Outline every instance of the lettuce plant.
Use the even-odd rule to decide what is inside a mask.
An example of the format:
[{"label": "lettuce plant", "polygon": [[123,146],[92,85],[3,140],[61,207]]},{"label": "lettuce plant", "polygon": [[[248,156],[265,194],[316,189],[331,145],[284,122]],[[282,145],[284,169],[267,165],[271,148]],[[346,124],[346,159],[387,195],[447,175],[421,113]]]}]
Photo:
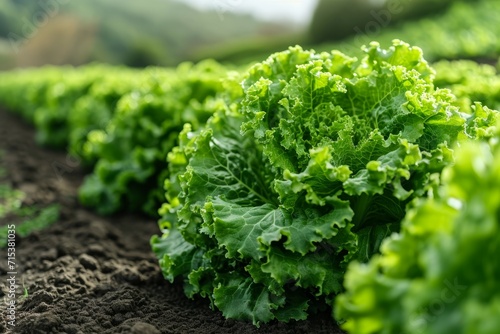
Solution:
[{"label": "lettuce plant", "polygon": [[497,333],[500,326],[498,315],[500,308],[500,291],[498,285],[500,266],[495,259],[500,249],[500,135],[497,129],[497,136],[487,141],[479,141],[462,144],[456,151],[456,163],[443,171],[443,187],[428,199],[419,199],[403,221],[401,233],[393,235],[383,243],[380,256],[376,256],[367,264],[352,264],[346,275],[345,284],[347,291],[336,300],[336,315],[339,320],[346,320],[343,326],[350,333],[409,333],[440,333],[474,333],[489,334]]},{"label": "lettuce plant", "polygon": [[469,110],[473,102],[478,102],[500,111],[500,76],[494,66],[486,64],[479,64],[473,61],[467,60],[459,60],[457,61],[441,61],[433,64],[433,67],[436,71],[435,85],[442,88],[449,88],[457,98],[456,104],[462,111]]},{"label": "lettuce plant", "polygon": [[187,296],[202,295],[229,318],[249,320],[256,324],[276,319],[282,321],[307,318],[307,313],[322,305],[331,305],[334,296],[342,291],[342,282],[347,265],[351,260],[366,261],[377,251],[383,239],[399,229],[408,202],[425,194],[439,183],[439,172],[452,161],[451,144],[458,140],[478,136],[480,128],[490,123],[492,111],[477,104],[473,114],[462,113],[452,103],[454,99],[449,90],[433,87],[434,72],[423,58],[421,50],[396,40],[387,51],[374,42],[362,50],[365,55],[361,60],[336,52],[319,54],[296,47],[273,55],[265,61],[252,67],[239,87],[228,81],[227,94],[205,106],[215,112],[204,129],[193,132],[188,125],[180,135],[180,145],[169,154],[170,178],[166,181],[167,203],[161,208],[163,236],[152,238],[152,245],[167,280],[183,279]]}]

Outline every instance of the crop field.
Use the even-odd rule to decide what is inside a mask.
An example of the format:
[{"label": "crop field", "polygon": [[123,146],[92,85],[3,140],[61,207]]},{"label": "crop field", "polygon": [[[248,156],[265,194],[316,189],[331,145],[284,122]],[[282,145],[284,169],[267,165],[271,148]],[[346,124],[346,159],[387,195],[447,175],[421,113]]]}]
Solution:
[{"label": "crop field", "polygon": [[[47,66],[11,69],[0,73],[0,275],[2,303],[0,333],[208,333],[497,334],[500,327],[500,265],[496,259],[500,246],[500,1],[496,0],[448,0],[431,15],[408,19],[418,8],[402,12],[393,26],[379,20],[378,34],[319,37],[297,45],[264,55],[248,46],[240,60],[228,53],[223,58],[231,63],[208,59],[171,66],[130,67],[95,62],[78,66]],[[388,17],[389,9],[378,9],[376,17]]]}]

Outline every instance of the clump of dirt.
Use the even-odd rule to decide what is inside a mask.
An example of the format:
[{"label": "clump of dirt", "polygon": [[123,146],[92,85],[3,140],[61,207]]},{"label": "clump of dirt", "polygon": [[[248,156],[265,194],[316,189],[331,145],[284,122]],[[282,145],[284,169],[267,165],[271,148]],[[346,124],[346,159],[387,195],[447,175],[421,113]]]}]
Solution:
[{"label": "clump of dirt", "polygon": [[[220,312],[210,310],[208,301],[202,299],[190,300],[185,297],[181,284],[171,284],[164,280],[149,244],[150,236],[159,232],[155,221],[145,217],[129,215],[120,215],[104,218],[96,215],[81,207],[77,200],[77,190],[84,177],[76,162],[63,152],[56,152],[38,147],[34,141],[34,130],[15,117],[0,110],[0,147],[5,153],[0,163],[7,171],[7,182],[26,193],[23,206],[36,205],[42,207],[55,203],[60,205],[60,219],[48,228],[24,238],[17,238],[16,251],[18,281],[27,291],[28,297],[18,296],[15,327],[6,327],[6,311],[1,309],[0,332],[25,333],[66,333],[70,334],[91,333],[135,333],[139,334],[158,333],[277,333],[341,333],[329,313],[319,314],[306,321],[287,324],[273,323],[256,328],[248,323],[224,319]],[[8,270],[6,252],[2,249],[0,261],[0,280],[2,287],[0,297],[4,297]],[[0,225],[11,223],[4,219]]]}]

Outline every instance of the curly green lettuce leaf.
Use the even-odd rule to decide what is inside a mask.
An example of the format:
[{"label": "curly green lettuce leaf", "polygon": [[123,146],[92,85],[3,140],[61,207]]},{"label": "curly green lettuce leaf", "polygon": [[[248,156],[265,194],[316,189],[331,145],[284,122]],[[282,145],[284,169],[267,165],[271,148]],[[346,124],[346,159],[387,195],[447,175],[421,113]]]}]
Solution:
[{"label": "curly green lettuce leaf", "polygon": [[[185,171],[179,178],[181,187],[178,200],[184,204],[177,212],[177,217],[165,215],[163,226],[177,226],[184,239],[206,253],[215,248],[224,249],[224,265],[217,269],[210,260],[208,264],[216,281],[226,282],[227,270],[246,273],[241,280],[230,279],[231,285],[241,284],[234,290],[266,291],[269,284],[279,287],[273,293],[274,298],[283,299],[287,293],[293,293],[293,287],[309,288],[313,291],[340,292],[340,274],[334,265],[342,260],[342,255],[332,260],[328,254],[315,254],[321,241],[332,239],[352,216],[352,212],[343,201],[331,199],[330,203],[338,205],[339,210],[327,213],[311,208],[292,213],[282,208],[272,194],[272,178],[262,174],[262,152],[249,135],[242,137],[239,131],[242,120],[242,116],[218,112],[210,120],[206,130],[202,130],[194,141],[188,141],[190,159]],[[233,313],[232,309],[238,299],[230,299],[225,295],[230,287],[224,285],[220,287],[212,286],[215,304],[227,316],[253,321],[257,324],[262,321],[266,322],[278,316],[283,320],[304,319],[306,300],[300,302],[300,307],[293,302],[274,307],[261,317],[249,311]],[[171,245],[178,243],[177,236],[169,233],[159,243],[158,239],[152,240],[157,256],[167,256],[169,264],[162,267],[167,269],[167,276],[175,274],[169,266],[181,267],[186,259],[171,257]],[[251,307],[257,309],[268,309],[268,297],[259,297]],[[304,258],[302,254],[306,255],[303,272],[296,277],[293,273],[296,263]],[[353,235],[339,237],[338,244],[352,242]],[[231,293],[232,298],[244,298],[238,293]],[[281,288],[289,281],[291,286],[287,289]],[[200,267],[192,267],[194,273]],[[198,287],[186,287],[189,291]],[[248,292],[250,297],[257,292]],[[170,159],[177,159],[173,153]],[[191,277],[187,284],[194,282]],[[335,257],[335,249],[330,254]],[[224,295],[215,291],[225,291]],[[297,307],[303,311],[298,312]]]},{"label": "curly green lettuce leaf", "polygon": [[[460,140],[485,135],[494,117],[492,110],[481,108],[473,115],[460,112],[449,90],[436,89],[433,85],[434,72],[423,58],[421,50],[395,40],[393,46],[385,51],[376,42],[364,48],[365,56],[361,61],[336,52],[318,54],[295,47],[275,55],[251,68],[242,83],[242,91],[231,96],[223,94],[211,106],[215,111],[204,129],[198,131],[186,126],[179,137],[180,145],[169,153],[170,176],[165,183],[167,201],[160,211],[163,236],[152,240],[156,256],[169,261],[163,267],[166,278],[181,277],[189,297],[198,294],[206,297],[228,317],[260,323],[276,319],[283,321],[304,319],[313,304],[330,303],[342,289],[345,270],[352,260],[367,261],[378,252],[383,239],[399,229],[408,203],[435,190],[440,181],[440,171],[454,161],[450,145]],[[179,237],[199,251],[197,261],[192,261],[189,254],[179,256],[173,249]],[[174,268],[181,268],[189,272],[179,273]]]},{"label": "curly green lettuce leaf", "polygon": [[345,282],[346,292],[337,298],[335,313],[338,320],[345,320],[343,327],[350,333],[496,333],[500,325],[497,316],[500,294],[497,283],[500,272],[500,267],[494,259],[500,248],[500,180],[500,147],[498,135],[488,140],[464,143],[456,149],[456,163],[443,171],[443,186],[434,197],[420,200],[407,214],[400,234],[395,234],[384,242],[381,250],[382,254],[373,258],[368,264],[352,264],[347,272]]}]

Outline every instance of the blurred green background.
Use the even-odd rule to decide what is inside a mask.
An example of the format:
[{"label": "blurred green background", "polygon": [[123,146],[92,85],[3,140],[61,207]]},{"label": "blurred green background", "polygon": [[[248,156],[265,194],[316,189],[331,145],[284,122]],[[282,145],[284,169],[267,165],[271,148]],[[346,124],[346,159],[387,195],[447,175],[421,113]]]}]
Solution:
[{"label": "blurred green background", "polygon": [[209,0],[205,2],[213,5],[204,10],[191,6],[184,1],[164,0],[87,0],[83,1],[71,0],[1,0],[0,5],[0,61],[4,69],[15,66],[37,66],[45,64],[81,64],[94,61],[142,67],[148,65],[175,65],[182,61],[203,58],[211,50],[225,48],[224,44],[245,40],[258,41],[296,33],[304,27],[292,22],[280,22],[259,20],[249,14],[234,11],[236,5],[233,1]]},{"label": "blurred green background", "polygon": [[91,62],[100,62],[140,67],[151,65],[172,66],[184,61],[198,61],[205,58],[214,58],[220,61],[240,64],[261,60],[271,53],[298,44],[321,51],[355,49],[372,40],[388,41],[398,38],[423,47],[429,59],[481,58],[493,63],[499,56],[500,10],[497,0],[254,0],[84,0],[1,0],[0,5],[0,69],[37,66],[47,64],[60,65],[67,64],[78,65]]}]

